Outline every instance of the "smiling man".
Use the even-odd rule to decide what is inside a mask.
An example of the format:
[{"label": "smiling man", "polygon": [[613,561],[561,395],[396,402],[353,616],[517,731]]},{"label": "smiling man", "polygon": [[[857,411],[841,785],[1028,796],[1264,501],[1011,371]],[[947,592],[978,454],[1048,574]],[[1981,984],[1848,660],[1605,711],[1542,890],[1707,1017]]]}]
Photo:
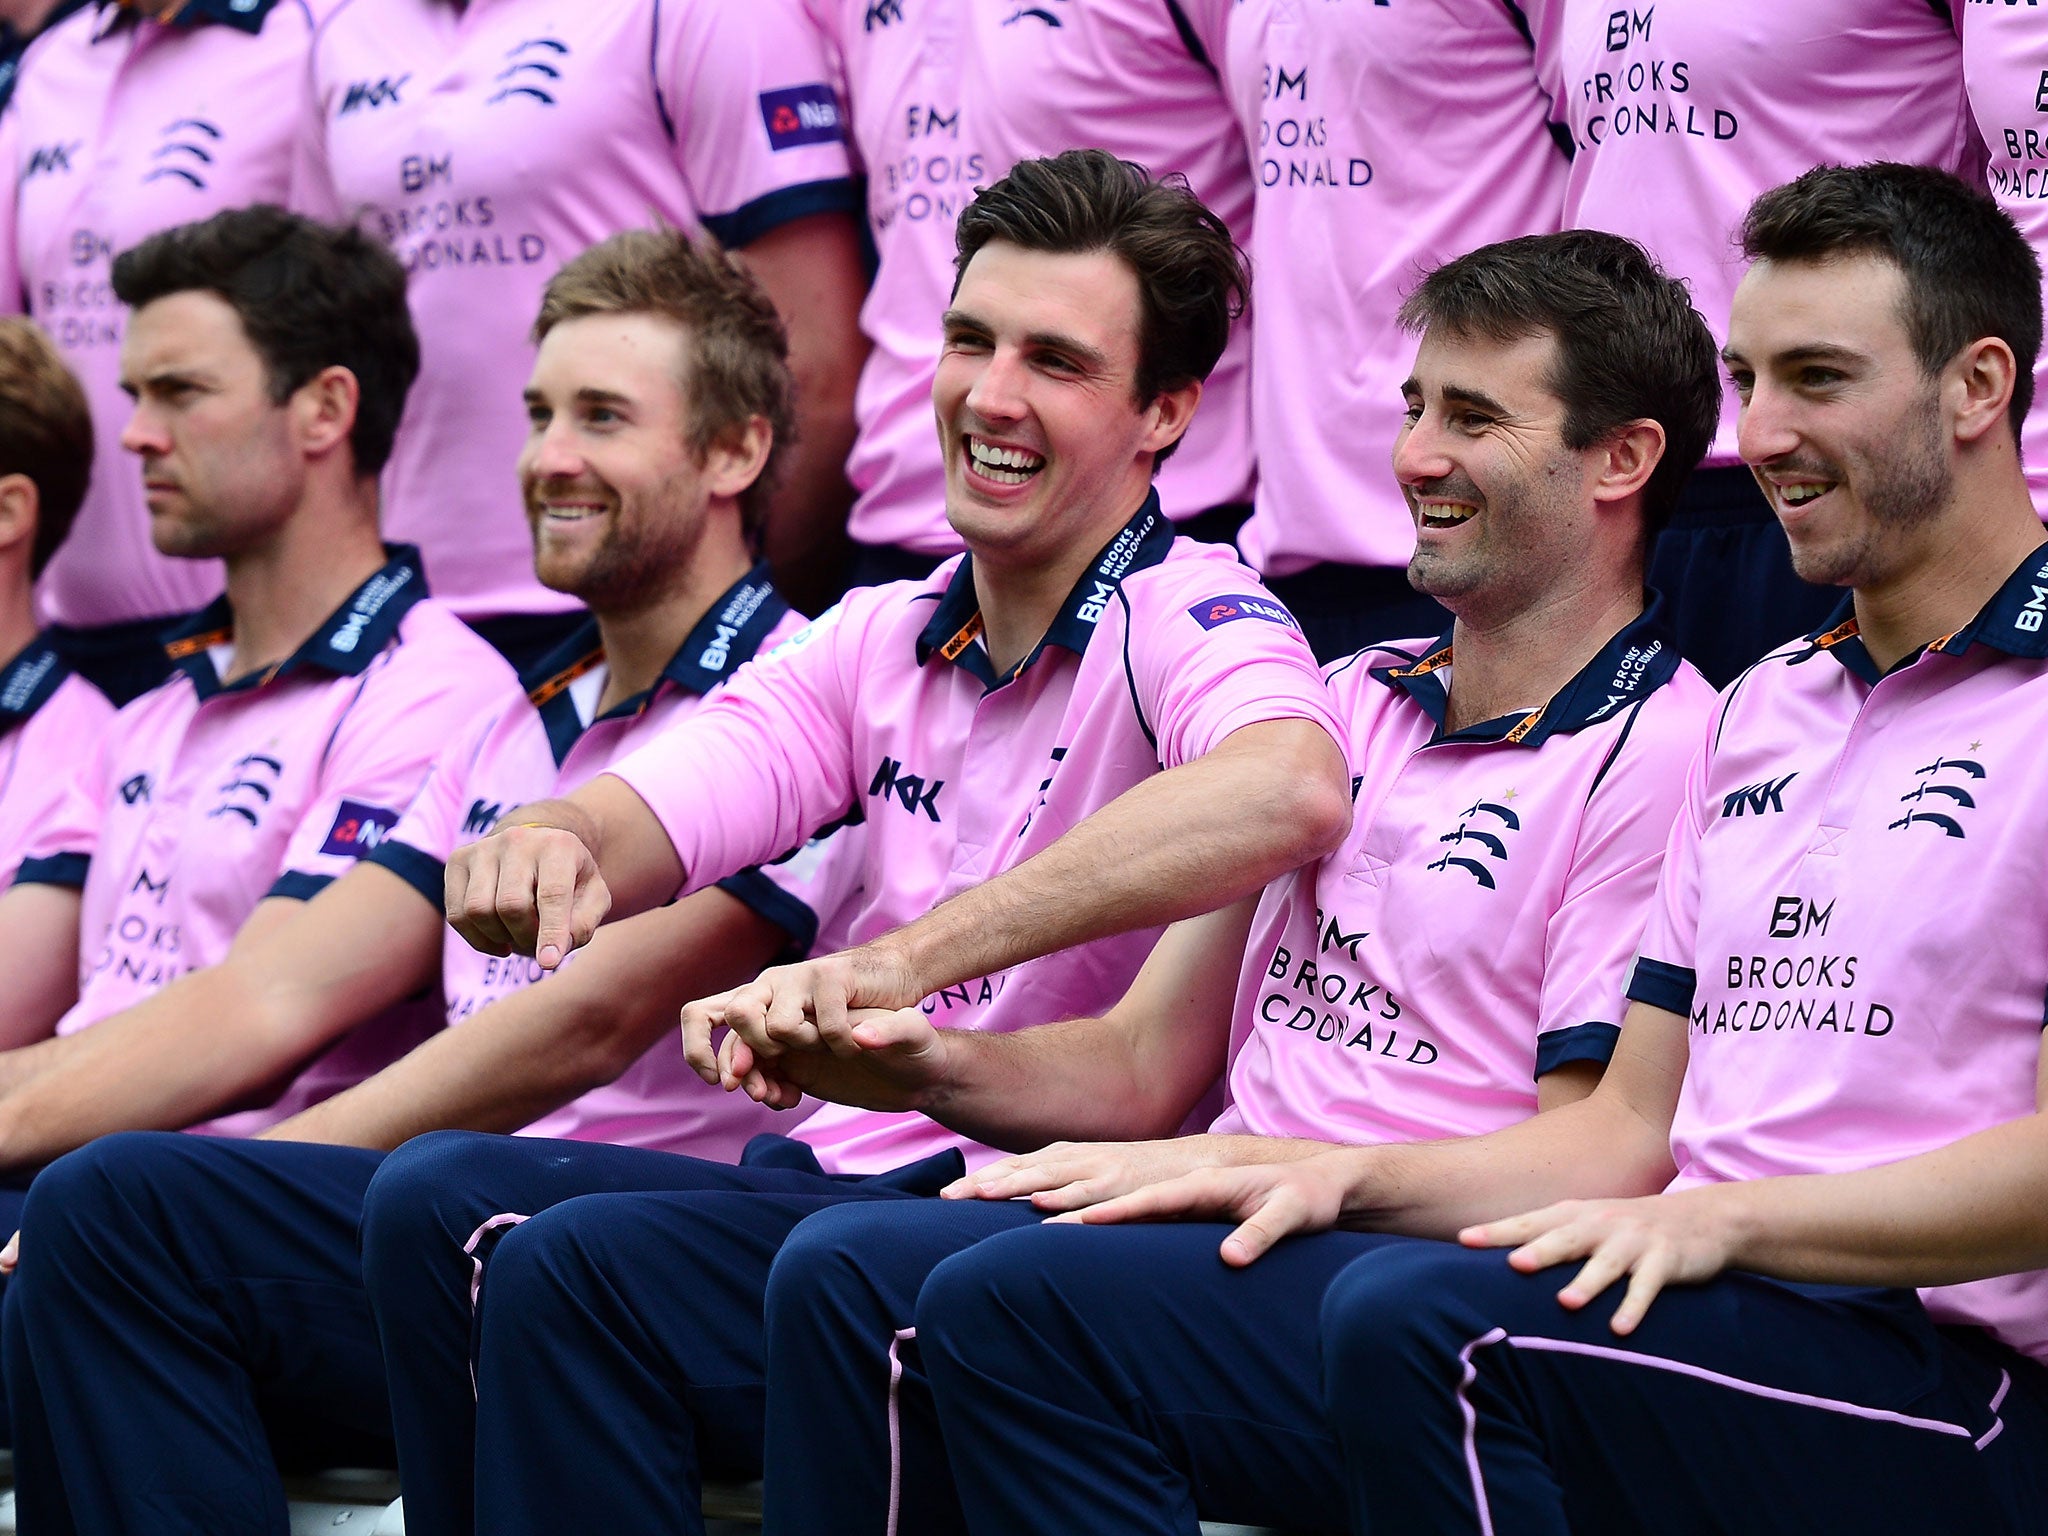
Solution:
[{"label": "smiling man", "polygon": [[[523,807],[449,863],[449,914],[482,947],[558,963],[607,909],[633,911],[775,854],[848,815],[866,818],[853,950],[767,974],[727,1004],[799,1035],[843,1038],[849,1005],[922,1006],[942,1027],[999,1032],[1057,1011],[1097,1014],[1123,992],[1165,923],[1235,900],[1334,845],[1348,819],[1339,732],[1303,637],[1227,552],[1176,538],[1149,485],[1156,460],[1185,430],[1242,295],[1242,266],[1225,230],[1192,195],[1096,150],[1022,163],[961,215],[958,270],[932,399],[947,458],[948,510],[971,552],[923,581],[860,591],[677,728],[565,799]],[[917,1114],[874,1114],[830,1106],[741,1165],[476,1136],[423,1137],[389,1158],[369,1191],[363,1267],[390,1367],[409,1530],[467,1535],[474,1523],[496,1531],[692,1526],[700,1472],[756,1474],[761,1457],[762,1294],[781,1236],[821,1204],[928,1194],[991,1152]]]},{"label": "smiling man", "polygon": [[[2048,849],[2033,828],[2048,785],[2039,739],[2048,715],[2047,552],[2016,449],[2042,333],[2040,269],[2016,228],[1984,195],[1930,169],[1876,165],[1817,170],[1758,199],[1741,231],[1752,265],[1737,292],[1725,357],[1742,405],[1739,445],[1777,510],[1801,573],[1853,589],[1837,622],[1768,656],[1724,695],[1693,771],[1630,987],[1633,1004],[1605,1079],[1588,1099],[1476,1141],[1334,1152],[1283,1168],[1199,1172],[1100,1208],[1104,1219],[1223,1215],[1243,1223],[1221,1245],[1227,1264],[1249,1264],[1286,1234],[1338,1225],[1464,1241],[1379,1240],[1331,1283],[1320,1304],[1326,1430],[1343,1450],[1351,1529],[1409,1536],[1691,1530],[2025,1533],[2048,1524],[2048,1085],[2041,1045],[2048,939],[2039,911]],[[1045,1312],[1026,1286],[968,1275],[944,1299],[945,1362],[932,1364],[951,1444],[1016,1475],[1011,1369],[992,1370],[974,1328]]]}]

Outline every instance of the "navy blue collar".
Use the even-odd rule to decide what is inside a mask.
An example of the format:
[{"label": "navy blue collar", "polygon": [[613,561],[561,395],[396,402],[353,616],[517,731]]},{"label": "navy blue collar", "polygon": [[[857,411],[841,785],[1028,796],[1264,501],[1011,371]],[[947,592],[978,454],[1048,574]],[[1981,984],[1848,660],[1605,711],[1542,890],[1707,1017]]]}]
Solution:
[{"label": "navy blue collar", "polygon": [[15,29],[11,23],[0,21],[0,110],[4,110],[18,80],[22,56],[37,38],[83,7],[89,0],[60,0],[35,32],[25,34]]},{"label": "navy blue collar", "polygon": [[1001,677],[996,675],[985,648],[975,643],[982,633],[982,621],[972,575],[972,555],[964,556],[916,643],[917,661],[923,667],[935,654],[965,669],[992,691],[1022,674],[1050,644],[1081,656],[1124,577],[1164,561],[1175,536],[1170,521],[1162,514],[1156,491],[1150,491],[1141,507],[1103,550],[1071,590],[1044,636],[1026,657]]},{"label": "navy blue collar", "polygon": [[1665,684],[1675,675],[1681,659],[1666,625],[1662,595],[1651,589],[1644,611],[1615,634],[1590,662],[1541,707],[1481,722],[1445,736],[1448,691],[1438,674],[1453,663],[1452,627],[1416,662],[1372,669],[1371,675],[1388,686],[1406,691],[1436,724],[1438,742],[1506,742],[1536,748],[1553,735],[1569,733],[1606,720]]},{"label": "navy blue collar", "polygon": [[[641,714],[665,683],[700,696],[707,694],[757,654],[763,641],[791,610],[775,590],[764,562],[726,590],[692,629],[651,688],[620,702],[589,723]],[[557,767],[587,728],[570,693],[570,684],[605,661],[598,623],[593,617],[524,674],[520,680],[543,722]]]},{"label": "navy blue collar", "polygon": [[233,642],[233,612],[226,595],[164,634],[167,655],[191,680],[201,700],[218,693],[250,690],[304,667],[315,667],[335,675],[359,675],[391,640],[407,610],[429,594],[417,547],[386,543],[387,563],[368,579],[290,656],[266,670],[249,673],[231,684],[222,684],[211,655],[212,648]]},{"label": "navy blue collar", "polygon": [[[186,0],[167,25],[188,29],[210,24],[222,24],[252,35],[259,34],[278,0]],[[98,0],[102,13],[94,40],[108,36],[128,22],[141,19],[141,13],[116,4],[114,0]],[[78,0],[73,9],[80,8],[85,0]],[[105,14],[109,11],[119,12],[110,17]]]},{"label": "navy blue collar", "polygon": [[40,634],[0,671],[0,733],[12,730],[28,720],[52,697],[72,671],[45,635]]},{"label": "navy blue collar", "polygon": [[[2032,550],[1972,620],[1955,631],[1902,658],[1891,670],[1908,666],[1929,650],[1958,656],[1977,643],[2010,655],[2027,659],[2048,659],[2048,543]],[[1826,652],[1865,683],[1875,684],[1883,675],[1861,639],[1851,592],[1824,625],[1807,636],[1811,648],[1788,659],[1788,664],[1802,663]]]}]

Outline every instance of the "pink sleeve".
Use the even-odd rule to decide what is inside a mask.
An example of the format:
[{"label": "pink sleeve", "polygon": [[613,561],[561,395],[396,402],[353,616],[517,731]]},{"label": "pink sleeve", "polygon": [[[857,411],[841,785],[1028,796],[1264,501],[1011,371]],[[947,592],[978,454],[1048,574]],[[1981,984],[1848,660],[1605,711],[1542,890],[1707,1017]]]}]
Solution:
[{"label": "pink sleeve", "polygon": [[686,871],[684,893],[779,857],[848,812],[857,794],[852,765],[853,697],[862,666],[865,632],[877,617],[872,589],[857,592],[776,651],[745,666],[684,721],[624,757],[609,769],[648,804],[667,834]]},{"label": "pink sleeve", "polygon": [[1570,1060],[1607,1060],[1626,1009],[1625,990],[1645,925],[1655,903],[1667,846],[1684,800],[1688,766],[1700,743],[1702,710],[1668,685],[1643,703],[1633,724],[1623,720],[1615,746],[1585,806],[1564,890],[1547,926],[1538,1025],[1538,1075]]},{"label": "pink sleeve", "polygon": [[1346,739],[1310,648],[1291,614],[1259,584],[1252,571],[1228,559],[1199,559],[1170,564],[1125,580],[1120,591],[1128,597],[1126,659],[1134,691],[1164,768],[1172,768],[1204,756],[1233,731],[1259,722],[1300,718],[1319,724],[1340,744]]},{"label": "pink sleeve", "polygon": [[823,40],[799,0],[679,0],[661,12],[657,85],[673,130],[677,159],[703,223],[727,246],[742,247],[782,224],[813,213],[855,209],[845,142],[843,107]]},{"label": "pink sleeve", "polygon": [[438,863],[444,863],[459,843],[466,840],[463,830],[478,756],[504,715],[493,712],[479,716],[468,729],[458,733],[437,757],[425,783],[392,830],[388,842],[407,846]]},{"label": "pink sleeve", "polygon": [[788,933],[796,956],[830,953],[854,944],[853,928],[865,893],[865,825],[857,822],[812,839],[785,859],[743,871],[718,882],[721,888]]},{"label": "pink sleeve", "polygon": [[508,668],[500,678],[472,665],[470,656],[416,641],[388,652],[361,677],[359,688],[328,744],[318,782],[284,854],[281,875],[269,894],[307,898],[384,843],[423,790],[443,745],[481,710],[503,707],[515,689]]},{"label": "pink sleeve", "polygon": [[99,734],[95,744],[53,797],[53,809],[25,838],[19,871],[9,871],[17,880],[82,887],[89,864],[98,847],[110,787],[107,783],[116,743],[125,736],[124,727],[134,722],[130,711],[118,711]]},{"label": "pink sleeve", "polygon": [[0,315],[25,313],[25,295],[17,247],[19,147],[19,111],[11,108],[0,112]]},{"label": "pink sleeve", "polygon": [[[1698,933],[1700,844],[1711,811],[1705,796],[1711,745],[1701,745],[1687,772],[1680,808],[1672,826],[1658,883],[1627,990],[1627,997],[1683,1016],[1689,1013],[1696,981],[1694,967]],[[1718,728],[1726,702],[1713,713],[1713,724]]]},{"label": "pink sleeve", "polygon": [[287,204],[293,211],[328,222],[343,222],[345,217],[331,179],[326,146],[326,105],[328,96],[320,70],[324,29],[316,30],[305,61],[306,80],[299,97],[299,118],[292,137]]}]

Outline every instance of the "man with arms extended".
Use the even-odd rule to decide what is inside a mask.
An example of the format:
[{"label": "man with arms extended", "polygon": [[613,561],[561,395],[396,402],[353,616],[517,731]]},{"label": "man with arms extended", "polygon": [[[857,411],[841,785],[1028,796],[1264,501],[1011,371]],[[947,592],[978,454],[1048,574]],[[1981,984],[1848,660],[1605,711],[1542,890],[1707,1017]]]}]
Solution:
[{"label": "man with arms extended", "polygon": [[[1219,1215],[1244,1222],[1221,1240],[1226,1263],[1248,1264],[1285,1234],[1339,1225],[1463,1242],[1344,1235],[1362,1251],[1321,1299],[1324,1429],[1342,1449],[1352,1531],[1416,1533],[1679,1531],[2032,1533],[2048,1520],[2048,1120],[2040,1049],[2048,938],[2041,928],[2040,735],[2048,705],[2047,554],[2016,449],[2041,334],[2040,273],[2024,240],[1989,200],[1935,170],[1879,165],[1814,171],[1753,204],[1725,358],[1743,404],[1740,444],[1783,522],[1802,577],[1854,589],[1835,624],[1774,652],[1725,694],[1694,766],[1630,987],[1634,1003],[1604,1082],[1585,1102],[1475,1141],[1335,1152],[1281,1169],[1199,1171],[1084,1213],[1099,1220]],[[1073,1522],[1046,1519],[1076,1494],[1045,1453],[1044,1416],[1076,1401],[1060,1345],[1074,1333],[1056,1278],[1069,1232],[1010,1234],[933,1276],[918,1321],[973,1530],[1104,1529],[1102,1501]],[[1126,1532],[1182,1528],[1158,1517],[1119,1521]],[[996,1314],[1005,1338],[976,1339]]]},{"label": "man with arms extended", "polygon": [[550,281],[537,323],[539,358],[525,396],[532,429],[520,465],[540,580],[593,605],[588,627],[528,678],[529,695],[441,732],[452,737],[427,785],[372,854],[257,943],[237,944],[219,965],[186,976],[99,1030],[125,1043],[86,1079],[51,1072],[16,1096],[50,1151],[112,1126],[162,1124],[175,1096],[203,1090],[215,1055],[241,1063],[308,1050],[401,999],[440,984],[451,1028],[375,1077],[269,1130],[298,1144],[153,1135],[109,1137],[51,1167],[29,1206],[20,1288],[35,1348],[16,1353],[16,1398],[26,1404],[19,1490],[23,1512],[92,1529],[135,1529],[154,1522],[169,1464],[198,1525],[217,1531],[282,1520],[283,1496],[263,1437],[223,1441],[220,1424],[294,1425],[299,1450],[335,1461],[388,1438],[389,1410],[356,1250],[363,1195],[385,1149],[421,1130],[463,1125],[735,1156],[769,1112],[715,1096],[689,1073],[671,1034],[676,1007],[706,989],[746,979],[806,936],[777,925],[787,912],[832,906],[780,867],[617,925],[548,986],[526,989],[531,961],[480,956],[442,923],[442,861],[465,831],[525,799],[574,786],[686,715],[736,668],[800,625],[749,559],[791,416],[783,329],[760,286],[726,253],[671,231],[622,234],[576,258]]},{"label": "man with arms extended", "polygon": [[[1649,906],[1685,770],[1713,701],[1706,684],[1680,660],[1641,584],[1646,547],[1711,434],[1719,395],[1714,343],[1683,291],[1621,237],[1581,233],[1509,240],[1447,263],[1424,279],[1402,316],[1423,337],[1403,389],[1408,414],[1393,457],[1419,540],[1412,575],[1458,615],[1443,639],[1369,648],[1329,672],[1355,771],[1353,830],[1330,857],[1275,881],[1258,901],[1175,925],[1127,995],[1106,1015],[996,1036],[934,1031],[914,1009],[868,1018],[850,1056],[781,1051],[772,1037],[727,1045],[731,1074],[774,1100],[794,1086],[873,1105],[913,1105],[980,1141],[1039,1150],[968,1176],[945,1204],[840,1206],[807,1219],[786,1244],[769,1286],[768,1526],[777,1533],[883,1529],[893,1507],[903,1533],[960,1527],[911,1323],[919,1285],[937,1262],[977,1240],[1193,1167],[1307,1157],[1338,1144],[1478,1134],[1582,1097],[1597,1080],[1618,1031],[1627,967]],[[1210,1240],[1181,1227],[1088,1232],[1101,1272],[1123,1278],[1116,1331],[1127,1347],[1185,1374],[1190,1357],[1230,1370],[1288,1347],[1313,1360],[1315,1297],[1349,1252],[1300,1253],[1290,1267],[1241,1274],[1187,1260]],[[1158,1491],[1189,1513],[1317,1530],[1342,1521],[1334,1457],[1323,1443],[1258,1434],[1259,1405],[1239,1402],[1182,1438],[1184,1460],[1154,1470]],[[1171,1135],[1229,1044],[1231,1104],[1209,1134],[1172,1140],[1044,1145],[1052,1139]],[[1113,1441],[1092,1431],[1068,1447],[1078,1470]],[[716,999],[687,1015],[699,1027],[721,1016]],[[1312,1412],[1313,1373],[1289,1386]]]},{"label": "man with arms extended", "polygon": [[[1240,260],[1221,224],[1188,193],[1096,150],[1021,164],[967,209],[934,404],[948,465],[950,515],[972,552],[924,581],[859,591],[799,640],[747,670],[691,720],[566,799],[524,808],[450,863],[450,912],[469,934],[553,963],[593,928],[608,896],[629,911],[777,852],[854,811],[864,813],[863,905],[845,954],[764,974],[759,1006],[842,1033],[848,1005],[924,1006],[947,1027],[1004,1030],[1045,1008],[1097,1014],[1124,992],[1164,923],[1240,897],[1335,845],[1348,819],[1337,727],[1299,631],[1226,552],[1175,538],[1149,486],[1153,463],[1186,427],[1242,291]],[[698,1470],[750,1474],[760,1467],[761,1295],[781,1235],[821,1204],[933,1191],[981,1151],[924,1119],[827,1108],[740,1167],[646,1153],[463,1136],[422,1138],[389,1159],[371,1188],[364,1223],[364,1269],[389,1363],[409,1529],[457,1532],[498,1530],[694,1522]]]}]

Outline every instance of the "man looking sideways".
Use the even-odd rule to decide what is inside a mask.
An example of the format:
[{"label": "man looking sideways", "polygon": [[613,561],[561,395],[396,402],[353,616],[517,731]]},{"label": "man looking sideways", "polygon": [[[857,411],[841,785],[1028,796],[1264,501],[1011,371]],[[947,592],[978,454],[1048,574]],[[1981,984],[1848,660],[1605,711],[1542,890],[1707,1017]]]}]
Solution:
[{"label": "man looking sideways", "polygon": [[[1222,1258],[1243,1266],[1288,1234],[1340,1225],[1464,1242],[1376,1240],[1321,1299],[1327,1431],[1342,1449],[1352,1531],[1553,1535],[1655,1530],[2032,1533],[2048,1512],[2048,1084],[2040,1049],[2048,948],[2038,911],[2048,853],[2032,824],[2048,787],[2038,743],[2048,711],[2047,552],[2016,451],[2041,335],[2040,269],[2012,223],[1983,195],[1931,169],[1882,164],[1816,170],[1757,199],[1741,231],[1752,265],[1737,292],[1724,357],[1742,403],[1739,444],[1783,523],[1801,577],[1852,588],[1835,623],[1770,655],[1725,694],[1693,771],[1631,984],[1633,1005],[1603,1084],[1584,1102],[1474,1141],[1336,1152],[1283,1168],[1195,1172],[1084,1213],[1084,1219],[1234,1218]],[[1020,1449],[1018,1412],[1059,1378],[1057,1301],[1019,1252],[991,1243],[927,1285],[918,1321],[963,1491],[997,1477],[1010,1494],[969,1511],[976,1535],[1014,1530],[1043,1454]],[[1029,1349],[976,1340],[994,1310]]]},{"label": "man looking sideways", "polygon": [[422,1130],[461,1126],[736,1155],[768,1112],[718,1099],[687,1072],[671,1033],[677,1006],[809,942],[788,915],[834,906],[783,871],[760,872],[613,928],[558,979],[527,988],[529,962],[479,956],[442,923],[442,860],[466,832],[526,798],[573,787],[688,714],[752,656],[799,626],[749,556],[791,414],[783,329],[760,286],[729,255],[670,231],[614,236],[557,272],[544,294],[536,365],[525,394],[530,432],[519,466],[540,580],[592,605],[586,628],[527,679],[531,691],[480,714],[426,722],[445,747],[431,777],[370,855],[276,926],[99,1028],[122,1048],[94,1058],[90,1077],[54,1073],[21,1091],[40,1145],[56,1152],[103,1129],[173,1123],[194,1095],[218,1091],[222,1060],[255,1079],[275,1060],[305,1054],[401,999],[439,986],[451,1027],[376,1076],[271,1128],[272,1142],[157,1135],[108,1137],[50,1167],[29,1205],[18,1291],[35,1348],[15,1352],[13,1397],[23,1405],[19,1495],[24,1514],[85,1529],[138,1529],[161,1522],[172,1491],[193,1532],[275,1529],[284,1507],[269,1441],[329,1462],[389,1452],[389,1409],[356,1248],[364,1193],[385,1149]]},{"label": "man looking sideways", "polygon": [[[1227,552],[1175,538],[1149,486],[1155,460],[1185,429],[1242,295],[1241,261],[1219,221],[1187,192],[1097,150],[1021,163],[961,215],[958,272],[933,399],[947,465],[949,516],[971,552],[923,581],[867,590],[737,679],[693,719],[564,800],[525,807],[450,863],[450,916],[485,947],[535,952],[549,966],[590,934],[609,899],[628,912],[771,855],[856,810],[865,812],[864,901],[847,953],[768,972],[743,1004],[800,1026],[843,1035],[848,1005],[926,1006],[947,1027],[1002,1031],[1044,1007],[1098,1013],[1126,989],[1163,923],[1240,897],[1334,845],[1349,819],[1336,723],[1305,643],[1288,617]],[[919,1116],[824,1109],[753,1166],[479,1137],[423,1138],[389,1159],[371,1189],[364,1224],[364,1268],[391,1371],[409,1530],[450,1533],[491,1530],[694,1525],[699,1469],[752,1474],[760,1466],[761,1293],[781,1235],[819,1205],[930,1192],[984,1152]]]},{"label": "man looking sideways", "polygon": [[[1109,1014],[997,1036],[934,1030],[915,1009],[868,1018],[850,1055],[725,1047],[756,1094],[794,1087],[880,1107],[916,1106],[980,1141],[1035,1150],[959,1181],[956,1201],[836,1207],[805,1220],[784,1248],[769,1286],[768,1526],[781,1535],[849,1530],[952,1531],[961,1525],[911,1327],[919,1285],[938,1261],[985,1238],[1191,1168],[1309,1157],[1336,1143],[1399,1142],[1488,1131],[1581,1098],[1598,1079],[1619,1028],[1626,970],[1646,916],[1687,764],[1714,699],[1645,606],[1642,564],[1657,527],[1711,435],[1720,392],[1712,339],[1683,291],[1624,238],[1589,232],[1508,240],[1446,263],[1423,280],[1401,316],[1420,335],[1392,465],[1417,530],[1412,579],[1456,612],[1447,636],[1364,650],[1328,673],[1355,771],[1353,830],[1335,852],[1233,909],[1177,924]],[[1119,1424],[1061,1422],[1061,1467],[1041,1481],[1036,1529],[1065,1530],[1114,1487],[1135,1459],[1150,1495],[1181,1513],[1310,1530],[1342,1523],[1336,1455],[1325,1439],[1258,1427],[1315,1411],[1315,1299],[1355,1250],[1337,1241],[1246,1275],[1214,1265],[1206,1233],[1162,1226],[1077,1232],[1089,1266],[1072,1277],[1120,1358],[1107,1372],[1169,1427],[1156,1447]],[[1229,1046],[1230,1106],[1206,1136],[1112,1144],[1105,1139],[1172,1135]]]}]

